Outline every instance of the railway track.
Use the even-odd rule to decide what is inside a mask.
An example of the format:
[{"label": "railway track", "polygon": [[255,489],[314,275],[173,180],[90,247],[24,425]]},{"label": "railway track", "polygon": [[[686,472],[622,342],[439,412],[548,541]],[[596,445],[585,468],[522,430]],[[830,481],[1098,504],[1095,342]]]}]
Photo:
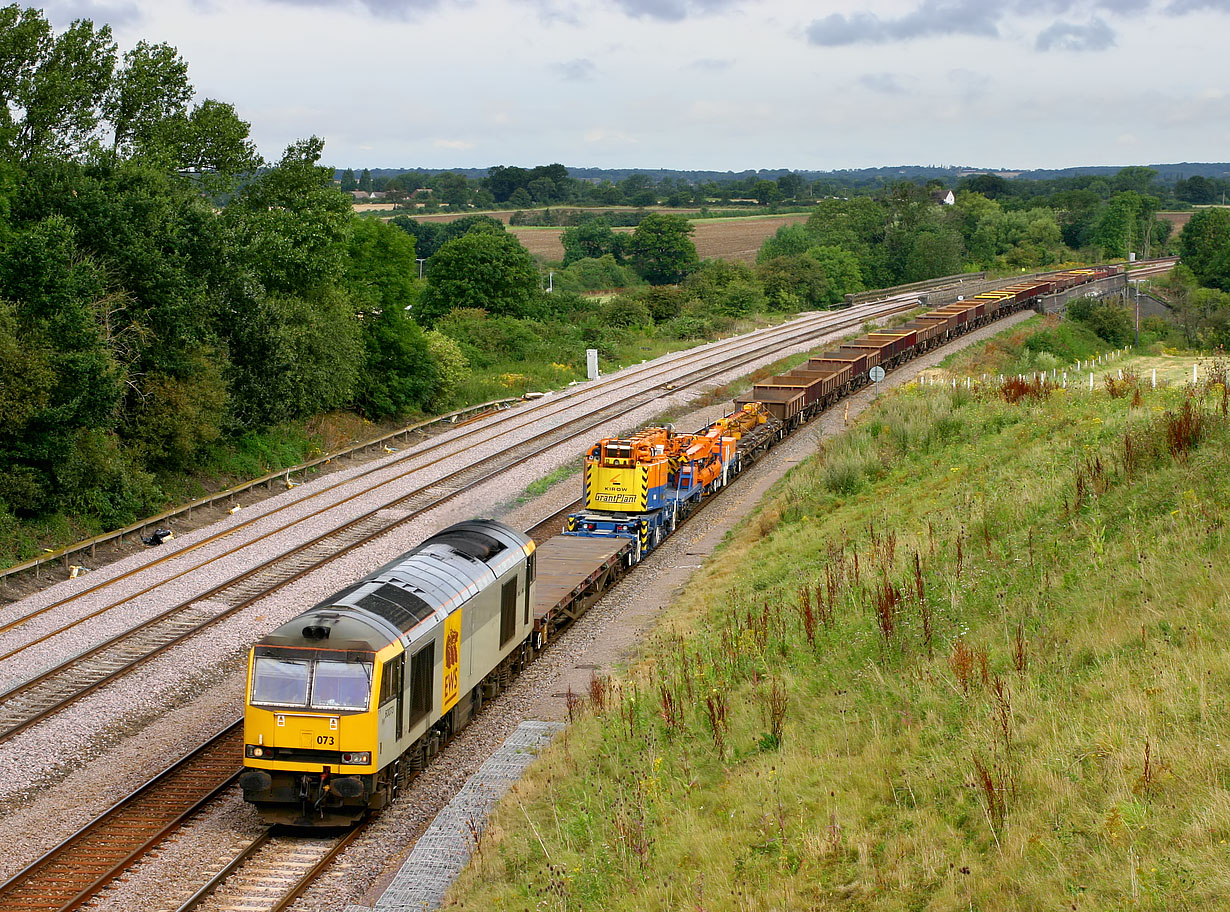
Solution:
[{"label": "railway track", "polygon": [[[291,511],[309,501],[345,487],[353,488],[358,480],[394,471],[392,478],[380,478],[356,490],[344,503],[435,465],[478,443],[484,444],[532,426],[582,403],[584,396],[593,393],[605,395],[643,382],[661,366],[634,367],[621,373],[615,381],[600,388],[584,388],[562,396],[542,399],[536,406],[499,415],[482,426],[415,449],[390,462],[368,468],[343,481],[319,487],[303,496],[180,548],[115,577],[90,586],[29,613],[0,622],[0,634],[4,634],[108,586],[180,558],[190,552],[231,536],[284,511]],[[853,322],[839,314],[825,313],[800,328],[799,322],[761,331],[752,337],[743,337],[685,353],[668,365],[673,369],[695,365],[728,351],[733,355],[785,346],[834,330]],[[147,594],[159,585],[183,577],[209,563],[230,556],[253,542],[284,533],[306,517],[298,516],[285,523],[205,561],[162,577],[155,583],[119,601],[76,617],[73,622],[23,643],[21,649],[39,643],[119,605]],[[890,304],[860,312],[862,319],[871,319],[898,311],[903,300],[893,299]],[[12,648],[0,653],[0,662],[19,651]],[[422,462],[422,457],[447,450],[435,458]]]},{"label": "railway track", "polygon": [[193,912],[204,908],[213,912],[281,912],[289,907],[340,854],[365,831],[370,822],[369,818],[341,835],[326,839],[319,836],[277,836],[270,830],[254,841],[186,901],[176,908],[176,912]]},{"label": "railway track", "polygon": [[[763,344],[717,366],[704,366],[675,381],[667,391],[657,387],[591,414],[583,421],[552,428],[512,447],[365,512],[357,518],[234,577],[185,602],[174,605],[136,628],[119,634],[0,694],[0,744],[202,631],[307,574],[520,463],[593,430],[652,401],[764,356]],[[869,315],[861,312],[857,317],[826,323],[810,331],[818,336],[860,324]],[[383,514],[393,506],[407,513],[389,521]],[[875,313],[908,309],[908,303],[896,302]],[[793,338],[782,347],[798,344]]]},{"label": "railway track", "polygon": [[0,912],[59,912],[78,908],[235,781],[241,770],[238,759],[242,754],[242,720],[230,726],[21,871],[0,886]]},{"label": "railway track", "polygon": [[[81,907],[234,784],[242,769],[242,716],[204,744],[0,885],[0,912],[64,912]],[[368,820],[342,834],[329,839],[276,835],[271,828],[245,847],[177,908],[177,912],[206,909],[222,912],[280,912],[290,906],[340,853],[367,828]],[[536,522],[527,532],[539,540],[549,537],[560,523],[558,511]]]}]

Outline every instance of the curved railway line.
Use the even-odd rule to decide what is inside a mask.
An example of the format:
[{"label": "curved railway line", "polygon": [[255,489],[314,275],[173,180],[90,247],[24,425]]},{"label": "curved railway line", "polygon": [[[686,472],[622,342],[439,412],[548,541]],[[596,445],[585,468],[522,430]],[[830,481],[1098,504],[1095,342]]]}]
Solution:
[{"label": "curved railway line", "polygon": [[[653,401],[764,356],[767,347],[761,337],[754,345],[735,346],[737,353],[717,365],[704,365],[674,380],[668,389],[655,387],[589,414],[585,419],[549,429],[410,492],[379,505],[317,537],[161,612],[136,628],[118,634],[0,694],[0,744],[200,632],[309,573],[513,467]],[[896,302],[867,310],[852,318],[830,319],[771,345],[782,348],[912,307],[912,303]],[[76,620],[21,647],[26,649],[136,596],[131,596]],[[346,497],[341,503],[350,502],[389,482],[384,481]],[[394,506],[406,510],[406,514],[389,521],[382,514]],[[0,658],[15,656],[22,649],[13,649]],[[260,538],[245,540],[240,549]],[[320,512],[339,506],[336,502]]]},{"label": "curved railway line", "polygon": [[[126,632],[42,675],[0,694],[0,743],[199,631],[295,579],[515,465],[653,401],[780,349],[914,307],[913,298],[866,305],[856,317],[829,314],[790,339],[766,342],[764,334],[743,345],[732,344],[722,363],[698,366],[663,389],[660,384],[568,424],[541,432],[380,506],[280,555],[273,563],[244,573],[164,612],[156,621]],[[242,720],[238,721],[0,886],[0,911],[55,912],[79,907],[232,785],[241,768]],[[267,832],[244,848],[179,908],[180,912],[199,908],[284,910],[362,830],[362,826],[331,840],[284,837]],[[485,426],[407,454],[406,461],[510,423],[485,443],[581,403],[571,395],[566,403],[554,398],[540,411],[510,413]],[[0,634],[107,585],[111,579],[0,627]],[[158,565],[268,517],[267,513],[158,560]],[[559,512],[537,524],[529,533],[539,540],[558,525]],[[35,711],[40,681],[61,683],[44,685],[42,701],[59,688],[55,704]],[[684,358],[671,365],[674,370],[718,355],[712,348],[693,359]],[[65,627],[0,656],[0,662],[63,631]],[[399,504],[409,513],[390,521],[379,514]],[[391,482],[386,479],[344,499],[343,504]],[[308,495],[314,497],[355,481],[354,477]],[[360,478],[390,469],[387,463],[358,473]],[[91,670],[67,687],[73,668]],[[399,478],[437,463],[442,457],[404,472]],[[116,606],[110,605],[87,616],[92,618]],[[633,371],[643,381],[649,370]],[[270,513],[304,502],[300,499]]]},{"label": "curved railway line", "polygon": [[[157,848],[183,825],[231,788],[242,771],[243,719],[241,715],[224,729],[0,885],[0,912],[67,912],[82,906],[128,869]],[[367,821],[342,834],[322,841],[320,836],[279,835],[272,826],[233,856],[190,897],[178,906],[177,912],[186,912],[207,906],[218,909],[250,910],[260,908],[273,912],[285,910],[344,849],[365,830]],[[558,513],[552,513],[526,530],[533,538],[546,538],[558,524]]]},{"label": "curved railway line", "polygon": [[242,720],[234,723],[65,840],[0,886],[0,912],[58,912],[78,908],[138,859],[144,856],[191,816],[233,784],[241,769],[237,761],[242,751]]}]

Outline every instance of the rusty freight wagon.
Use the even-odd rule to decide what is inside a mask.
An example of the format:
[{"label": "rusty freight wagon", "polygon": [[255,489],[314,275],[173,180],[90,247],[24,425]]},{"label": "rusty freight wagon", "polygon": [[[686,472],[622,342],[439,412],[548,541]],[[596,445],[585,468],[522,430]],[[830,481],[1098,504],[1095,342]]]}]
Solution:
[{"label": "rusty freight wagon", "polygon": [[870,366],[867,361],[867,352],[856,349],[839,349],[824,353],[818,357],[810,359],[803,367],[808,370],[840,370],[843,366],[848,368],[849,374],[847,379],[852,389],[856,389],[867,383],[867,374]]},{"label": "rusty freight wagon", "polygon": [[928,351],[945,333],[945,324],[939,321],[918,319],[902,326],[902,330],[913,330],[916,334],[916,345],[919,352]]},{"label": "rusty freight wagon", "polygon": [[805,375],[788,374],[773,376],[757,383],[753,389],[754,394],[771,389],[797,389],[803,393],[803,420],[809,418],[823,397],[824,375],[816,372],[804,372]]},{"label": "rusty freight wagon", "polygon": [[908,338],[911,351],[915,334],[911,332],[907,334],[895,333],[873,334],[850,341],[843,347],[862,350],[868,353],[868,368],[879,365],[889,370],[902,359],[902,353],[906,347],[906,339]]},{"label": "rusty freight wagon", "polygon": [[762,404],[768,412],[788,429],[792,429],[800,423],[804,407],[804,391],[796,387],[777,387],[757,385],[754,389],[737,398],[734,403],[741,405],[758,402]]},{"label": "rusty freight wagon", "polygon": [[849,373],[848,367],[844,366],[838,370],[827,369],[823,370],[813,370],[803,366],[792,370],[783,376],[814,381],[807,389],[807,408],[818,403],[818,409],[828,408],[847,388]]},{"label": "rusty freight wagon", "polygon": [[887,343],[887,347],[881,350],[881,365],[890,369],[913,357],[917,340],[917,334],[915,330],[902,328],[893,329],[870,333],[863,338],[868,342],[877,343]]}]

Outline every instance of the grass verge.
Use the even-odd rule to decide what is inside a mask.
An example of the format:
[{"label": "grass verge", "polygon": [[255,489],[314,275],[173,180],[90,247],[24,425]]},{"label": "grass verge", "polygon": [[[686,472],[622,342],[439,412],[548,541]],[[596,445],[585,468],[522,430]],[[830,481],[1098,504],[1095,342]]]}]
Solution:
[{"label": "grass verge", "polygon": [[1215,909],[1230,889],[1230,769],[1226,695],[1230,690],[1230,581],[1226,529],[1228,420],[1225,364],[1206,364],[1201,385],[1149,385],[1126,364],[1125,377],[1088,394],[1023,383],[1003,393],[907,386],[867,412],[857,429],[794,470],[698,575],[646,643],[640,661],[619,682],[597,680],[575,707],[575,723],[505,801],[451,899],[454,907],[492,909],[1111,909]]}]

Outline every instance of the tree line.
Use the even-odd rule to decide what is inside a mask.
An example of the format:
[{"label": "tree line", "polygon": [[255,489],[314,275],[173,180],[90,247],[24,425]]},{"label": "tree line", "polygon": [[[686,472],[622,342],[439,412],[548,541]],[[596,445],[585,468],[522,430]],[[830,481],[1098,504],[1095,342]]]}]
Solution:
[{"label": "tree line", "polygon": [[618,179],[577,179],[560,163],[527,168],[508,165],[492,166],[483,178],[450,171],[431,172],[415,171],[375,175],[363,168],[358,175],[350,168],[335,172],[341,189],[384,192],[391,201],[409,201],[433,211],[443,204],[451,209],[525,209],[555,206],[647,206],[698,207],[755,204],[760,206],[807,205],[826,198],[858,196],[881,197],[903,182],[933,191],[940,188],[971,191],[997,201],[1008,210],[1044,207],[1057,198],[1063,205],[1088,210],[1124,191],[1134,191],[1143,198],[1156,198],[1155,209],[1181,209],[1222,202],[1230,188],[1230,179],[1201,176],[1163,180],[1156,169],[1134,166],[1109,174],[1096,173],[1038,179],[1003,177],[992,173],[974,174],[959,178],[892,179],[886,174],[870,178],[863,172],[827,174],[813,179],[791,171],[772,178],[757,173],[743,174],[724,179],[694,179],[669,175],[658,178],[637,171]]},{"label": "tree line", "polygon": [[293,143],[276,162],[262,162],[249,138],[249,127],[227,102],[207,99],[196,105],[186,63],[173,47],[143,41],[121,56],[109,28],[81,19],[57,34],[40,11],[11,5],[0,10],[5,49],[0,81],[0,534],[19,518],[72,514],[100,527],[115,526],[163,506],[162,481],[207,464],[215,450],[275,425],[346,407],[371,416],[399,414],[445,401],[464,360],[450,339],[422,330],[408,311],[417,297],[414,238],[394,227],[357,219],[333,183],[333,169],[320,165],[324,143],[313,137]]}]

